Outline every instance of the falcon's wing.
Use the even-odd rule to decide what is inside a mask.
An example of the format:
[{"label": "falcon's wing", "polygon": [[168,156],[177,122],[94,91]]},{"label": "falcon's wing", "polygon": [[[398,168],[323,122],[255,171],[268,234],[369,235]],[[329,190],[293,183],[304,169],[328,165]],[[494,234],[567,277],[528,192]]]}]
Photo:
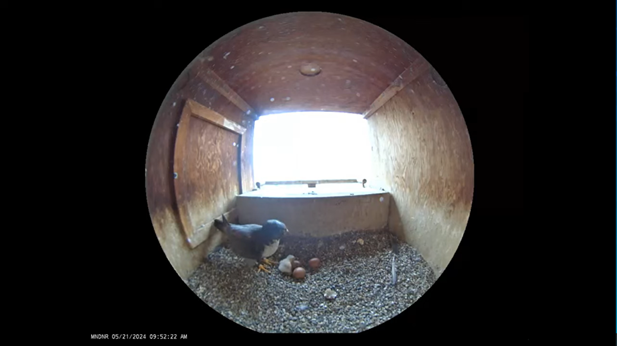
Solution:
[{"label": "falcon's wing", "polygon": [[253,224],[241,225],[231,224],[231,227],[229,229],[229,235],[236,238],[247,239],[253,239],[255,234],[260,230],[261,230],[262,226]]}]

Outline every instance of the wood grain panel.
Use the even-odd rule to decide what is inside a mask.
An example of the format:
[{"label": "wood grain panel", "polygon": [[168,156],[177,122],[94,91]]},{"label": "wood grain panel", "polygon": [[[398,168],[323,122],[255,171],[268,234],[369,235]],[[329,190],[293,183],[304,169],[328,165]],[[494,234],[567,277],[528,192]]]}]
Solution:
[{"label": "wood grain panel", "polygon": [[202,72],[198,70],[197,74],[200,78],[211,86],[222,95],[235,105],[247,115],[254,119],[258,119],[258,115],[252,107],[245,101],[230,87],[213,71],[207,68]]},{"label": "wood grain panel", "polygon": [[[255,21],[230,32],[200,54],[197,68],[205,78],[211,70],[209,83],[217,84],[217,80],[222,81],[259,114],[263,114],[302,110],[318,110],[361,113],[414,61],[421,58],[419,53],[395,35],[370,23],[348,16],[319,12],[296,12],[272,16]],[[304,64],[316,64],[322,71],[316,76],[305,76],[300,72]],[[226,95],[225,87],[220,87],[220,92]]]},{"label": "wood grain panel", "polygon": [[192,248],[196,247],[208,238],[211,227],[204,227],[222,214],[230,211],[234,206],[236,196],[241,193],[241,152],[242,134],[246,131],[243,127],[194,101],[188,99],[179,124],[174,161],[175,185],[179,213],[187,240]]},{"label": "wood grain panel", "polygon": [[191,194],[191,203],[189,203],[189,213],[192,220],[205,222],[219,216],[230,209],[235,196],[240,193],[238,169],[238,156],[236,144],[240,141],[240,136],[198,119],[192,118],[185,159],[186,178],[185,187]]},{"label": "wood grain panel", "polygon": [[221,94],[199,76],[199,72],[198,65],[189,66],[190,74],[192,78],[187,85],[186,91],[187,95],[191,95],[192,100],[200,105],[221,115],[226,119],[235,122],[244,129],[243,140],[246,145],[242,147],[242,172],[241,176],[242,182],[242,191],[249,191],[254,188],[254,184],[252,164],[252,153],[254,124],[255,118],[251,115],[246,115],[239,106],[231,102],[226,96]]},{"label": "wood grain panel", "polygon": [[363,114],[364,118],[367,119],[371,116],[381,107],[400,91],[417,78],[431,69],[430,65],[426,60],[421,57],[419,57],[400,75],[381,93]]},{"label": "wood grain panel", "polygon": [[187,103],[183,109],[181,117],[177,126],[177,130],[173,161],[173,179],[176,197],[176,204],[185,235],[188,242],[193,237],[194,229],[193,223],[188,212],[187,205],[191,199],[190,192],[185,187],[186,175],[185,162],[186,152],[188,148],[187,142],[190,130],[190,125],[192,118],[191,106]]},{"label": "wood grain panel", "polygon": [[[218,244],[222,243],[224,239],[224,235],[215,228],[214,223],[214,219],[208,223],[202,224],[196,230],[195,234],[193,238],[192,243],[199,244],[206,242],[210,244]],[[229,222],[233,223],[237,223],[238,220],[237,209],[235,208],[227,212],[222,214]],[[220,219],[221,215],[215,217]]]},{"label": "wood grain panel", "polygon": [[375,176],[368,180],[371,187],[387,189],[392,197],[389,221],[389,229],[415,246],[439,276],[451,260],[462,238],[470,213],[474,181],[474,173],[471,143],[465,122],[457,103],[447,86],[440,81],[436,72],[423,74],[395,95],[369,119],[373,154],[372,165]]},{"label": "wood grain panel", "polygon": [[[190,99],[245,127],[246,131],[243,137],[253,130],[253,119],[245,115],[239,108],[201,79],[190,73],[190,65],[181,73],[176,81],[171,87],[159,110],[151,131],[146,161],[146,192],[148,207],[156,235],[170,263],[182,278],[187,278],[203,261],[203,256],[218,246],[221,239],[215,232],[195,232],[195,243],[188,243],[185,229],[178,206],[174,163],[177,139],[181,132],[178,126],[187,102]],[[245,173],[241,176],[250,185],[252,178]],[[247,142],[247,150],[250,150],[251,142]],[[204,236],[206,240],[202,242],[200,238]],[[252,190],[252,184],[246,188]]]},{"label": "wood grain panel", "polygon": [[206,121],[223,128],[241,135],[247,130],[245,128],[208,108],[194,101],[189,99],[187,101],[187,105],[190,109],[192,115]]},{"label": "wood grain panel", "polygon": [[388,217],[390,197],[387,192],[352,196],[312,197],[267,197],[247,195],[239,196],[237,200],[238,215],[240,223],[254,223],[261,224],[270,219],[277,219],[285,223],[289,230],[290,234],[317,237],[328,236],[356,230],[377,231],[386,228],[388,221]]}]

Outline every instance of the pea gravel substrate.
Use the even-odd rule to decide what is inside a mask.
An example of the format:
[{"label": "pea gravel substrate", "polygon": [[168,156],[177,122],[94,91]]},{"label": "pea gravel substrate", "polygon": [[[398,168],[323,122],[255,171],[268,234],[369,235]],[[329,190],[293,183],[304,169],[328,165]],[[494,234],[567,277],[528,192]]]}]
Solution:
[{"label": "pea gravel substrate", "polygon": [[[187,281],[188,286],[207,304],[222,315],[237,323],[254,331],[268,333],[351,333],[364,331],[383,323],[408,308],[427,291],[436,280],[433,271],[415,249],[407,244],[398,242],[388,231],[374,232],[349,232],[326,238],[308,238],[288,236],[283,239],[275,258],[284,258],[290,254],[299,259],[307,270],[305,279],[297,280],[280,272],[276,266],[271,268],[271,273],[256,272],[256,266],[248,266],[224,246],[209,254],[202,265]],[[309,269],[308,260],[314,257],[321,259],[321,266],[316,272]],[[335,299],[327,300],[323,294],[328,287],[338,293]],[[392,260],[395,256],[397,283],[392,285]]]}]

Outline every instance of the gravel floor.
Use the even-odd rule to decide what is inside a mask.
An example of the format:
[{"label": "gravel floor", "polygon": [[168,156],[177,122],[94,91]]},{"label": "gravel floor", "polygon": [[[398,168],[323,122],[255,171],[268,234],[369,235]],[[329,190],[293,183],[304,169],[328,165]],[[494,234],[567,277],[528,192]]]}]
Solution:
[{"label": "gravel floor", "polygon": [[[301,238],[289,236],[283,239],[275,257],[284,258],[290,254],[300,259],[307,273],[303,280],[297,280],[280,272],[277,267],[272,268],[271,273],[256,272],[256,266],[247,266],[224,246],[209,254],[204,263],[186,282],[201,299],[218,312],[239,324],[255,331],[269,333],[340,333],[359,332],[383,323],[406,309],[431,287],[435,280],[434,274],[428,265],[412,246],[399,242],[387,232],[349,232],[341,235],[325,238]],[[321,267],[315,271],[308,269],[308,260],[314,257],[321,259]],[[335,299],[327,300],[323,294],[328,287],[338,293]],[[392,260],[395,256],[397,283],[392,285]]]}]

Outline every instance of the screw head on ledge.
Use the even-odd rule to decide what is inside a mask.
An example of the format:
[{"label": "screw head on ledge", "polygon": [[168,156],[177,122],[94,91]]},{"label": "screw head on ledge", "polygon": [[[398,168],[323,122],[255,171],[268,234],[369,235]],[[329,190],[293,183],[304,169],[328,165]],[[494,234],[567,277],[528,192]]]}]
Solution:
[{"label": "screw head on ledge", "polygon": [[300,71],[303,75],[308,76],[314,76],[318,75],[321,71],[321,68],[317,65],[313,63],[309,63],[305,64],[300,67]]}]

